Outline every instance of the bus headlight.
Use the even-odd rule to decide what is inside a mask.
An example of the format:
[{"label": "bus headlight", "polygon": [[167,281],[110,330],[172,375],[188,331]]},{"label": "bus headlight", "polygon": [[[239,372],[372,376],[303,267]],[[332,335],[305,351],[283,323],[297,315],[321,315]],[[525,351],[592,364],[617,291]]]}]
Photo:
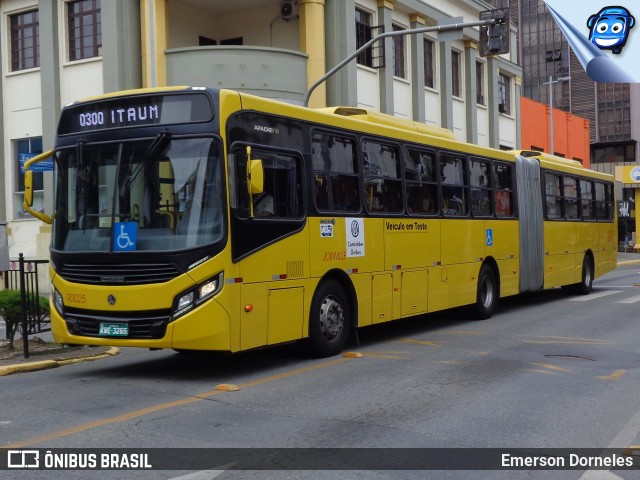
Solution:
[{"label": "bus headlight", "polygon": [[174,320],[211,298],[221,290],[223,274],[222,272],[194,287],[189,290],[178,295],[174,301],[174,306],[171,318]]},{"label": "bus headlight", "polygon": [[177,310],[181,310],[189,306],[193,303],[194,296],[194,292],[193,291],[186,294],[184,295],[178,299]]},{"label": "bus headlight", "polygon": [[60,315],[63,315],[64,311],[64,305],[63,298],[59,291],[54,287],[52,285],[53,298],[53,302],[55,307],[57,311]]}]

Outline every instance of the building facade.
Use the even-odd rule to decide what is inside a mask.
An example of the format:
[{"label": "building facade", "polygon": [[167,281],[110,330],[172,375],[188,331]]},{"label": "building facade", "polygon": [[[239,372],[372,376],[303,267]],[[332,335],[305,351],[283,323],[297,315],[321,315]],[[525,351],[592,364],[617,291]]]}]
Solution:
[{"label": "building facade", "polygon": [[[23,188],[21,165],[30,157],[53,147],[57,120],[62,106],[75,100],[117,90],[174,85],[199,85],[230,88],[301,104],[308,89],[322,75],[378,33],[443,24],[478,21],[479,13],[492,7],[481,0],[239,0],[235,2],[219,0],[0,0],[2,74],[0,80],[0,146],[4,162],[0,171],[0,198],[6,200],[0,210],[0,223],[6,223],[11,257],[48,258],[49,228],[22,210]],[[337,105],[357,106],[451,129],[460,140],[498,148],[518,148],[520,144],[519,112],[522,77],[514,53],[485,58],[478,56],[479,29],[467,28],[457,34],[427,33],[393,37],[352,61],[312,93],[310,107]],[[52,203],[52,172],[35,173],[35,207],[49,213]],[[515,45],[516,28],[511,33]]]}]

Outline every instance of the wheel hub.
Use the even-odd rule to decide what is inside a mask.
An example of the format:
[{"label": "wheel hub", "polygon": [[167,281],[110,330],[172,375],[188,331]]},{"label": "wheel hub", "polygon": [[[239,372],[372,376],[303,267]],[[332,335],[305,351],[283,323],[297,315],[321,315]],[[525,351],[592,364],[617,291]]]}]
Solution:
[{"label": "wheel hub", "polygon": [[344,327],[344,314],[341,306],[333,297],[328,297],[324,299],[320,313],[320,328],[323,335],[326,339],[331,341],[340,335]]}]

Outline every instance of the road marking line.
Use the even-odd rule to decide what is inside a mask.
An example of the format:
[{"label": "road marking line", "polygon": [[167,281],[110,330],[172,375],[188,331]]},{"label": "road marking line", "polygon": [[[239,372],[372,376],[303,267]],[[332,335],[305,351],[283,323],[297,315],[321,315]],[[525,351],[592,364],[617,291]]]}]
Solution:
[{"label": "road marking line", "polygon": [[[637,437],[640,432],[640,410],[638,410],[606,448],[609,449],[626,449],[630,445],[634,445]],[[616,480],[621,478],[608,471],[596,470],[587,470],[578,480]]]},{"label": "road marking line", "polygon": [[173,478],[168,480],[210,480],[220,475],[233,466],[236,463],[230,463],[216,468],[215,470],[205,470],[196,472],[182,476]]},{"label": "road marking line", "polygon": [[574,341],[582,341],[599,343],[608,344],[615,344],[616,342],[610,340],[600,339],[587,338],[575,337],[553,336],[539,336],[536,338],[549,339],[567,340]]},{"label": "road marking line", "polygon": [[530,365],[532,365],[541,367],[560,372],[572,372],[572,370],[570,369],[565,368],[550,364],[541,363],[529,362]]},{"label": "road marking line", "polygon": [[551,375],[559,375],[555,372],[552,372],[547,370],[535,369],[527,369],[524,371],[534,373],[539,373]]},{"label": "road marking line", "polygon": [[608,291],[604,291],[596,293],[594,293],[584,296],[580,297],[576,297],[569,300],[570,301],[584,302],[611,295],[619,293],[622,293],[622,291],[614,290],[610,290]]},{"label": "road marking line", "polygon": [[537,340],[525,340],[524,343],[531,344],[537,344],[560,345],[608,345],[608,343],[600,342],[578,341],[555,341],[551,340],[547,341]]},{"label": "road marking line", "polygon": [[524,340],[524,343],[537,344],[566,344],[589,345],[615,345],[617,342],[601,339],[595,339],[572,337],[546,336],[538,336],[539,340]]},{"label": "road marking line", "polygon": [[486,333],[485,332],[471,331],[447,331],[443,332],[437,332],[442,334],[459,335],[486,335]]},{"label": "road marking line", "polygon": [[399,340],[399,342],[411,344],[416,344],[429,346],[440,347],[441,342],[435,341],[425,341],[407,338]]},{"label": "road marking line", "polygon": [[615,303],[622,304],[630,304],[640,302],[640,295],[637,295],[626,299],[615,302]]},{"label": "road marking line", "polygon": [[613,373],[610,375],[604,376],[600,376],[596,377],[596,379],[603,380],[611,380],[616,381],[620,379],[626,372],[626,370],[622,369],[621,370],[617,370]]},{"label": "road marking line", "polygon": [[391,359],[407,360],[407,357],[404,357],[395,355],[391,355],[383,353],[377,353],[367,352],[366,355],[368,357],[378,358]]},{"label": "road marking line", "polygon": [[[153,413],[177,407],[193,404],[212,397],[226,393],[215,389],[177,400],[158,404],[136,410],[120,415],[90,422],[54,432],[27,439],[7,445],[0,445],[0,449],[14,449],[46,442],[103,426],[126,421]],[[242,384],[238,385],[240,389],[244,389],[272,382],[297,375],[332,366],[349,361],[350,359],[341,357],[337,359],[306,367],[296,369],[258,379]]]}]

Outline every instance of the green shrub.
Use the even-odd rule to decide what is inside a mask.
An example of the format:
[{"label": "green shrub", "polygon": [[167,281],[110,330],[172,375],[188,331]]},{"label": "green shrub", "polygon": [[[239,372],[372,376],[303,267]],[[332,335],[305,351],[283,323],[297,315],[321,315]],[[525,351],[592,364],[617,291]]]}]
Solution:
[{"label": "green shrub", "polygon": [[[21,330],[22,315],[21,296],[19,291],[11,290],[2,290],[0,293],[0,316],[4,319],[6,326],[6,333],[9,344],[9,348],[13,348],[13,342],[16,331]],[[38,297],[38,301],[40,312],[40,318],[36,319],[40,321],[49,315],[49,302],[47,298],[43,297]],[[29,297],[27,301],[29,304]]]}]

